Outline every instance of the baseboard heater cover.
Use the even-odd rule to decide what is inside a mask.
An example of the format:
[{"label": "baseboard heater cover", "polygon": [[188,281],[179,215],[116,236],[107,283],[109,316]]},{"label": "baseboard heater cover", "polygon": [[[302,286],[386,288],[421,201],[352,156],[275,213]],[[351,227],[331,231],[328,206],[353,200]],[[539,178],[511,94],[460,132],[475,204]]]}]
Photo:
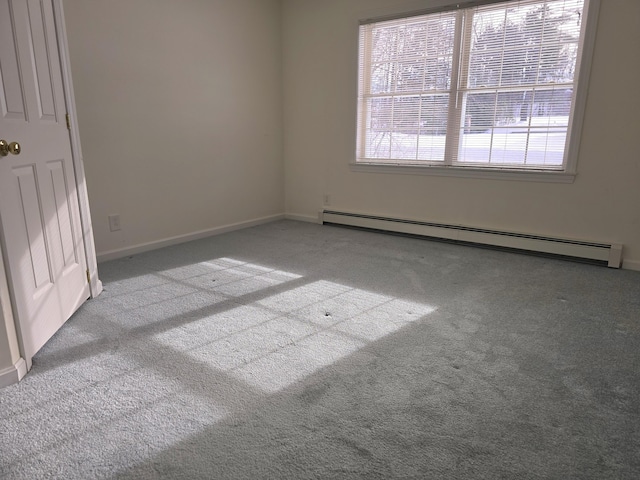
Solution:
[{"label": "baseboard heater cover", "polygon": [[434,223],[330,210],[322,210],[321,215],[323,224],[331,224],[351,226],[421,236],[449,240],[459,242],[485,245],[561,256],[587,260],[603,264],[613,268],[620,268],[622,259],[622,245],[541,236],[476,228],[458,225]]}]

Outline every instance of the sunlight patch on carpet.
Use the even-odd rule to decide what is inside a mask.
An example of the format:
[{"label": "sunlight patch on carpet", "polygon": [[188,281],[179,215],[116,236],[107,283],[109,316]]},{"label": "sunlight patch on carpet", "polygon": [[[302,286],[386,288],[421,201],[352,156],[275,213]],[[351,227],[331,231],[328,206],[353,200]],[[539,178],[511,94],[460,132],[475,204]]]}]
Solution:
[{"label": "sunlight patch on carpet", "polygon": [[435,308],[429,305],[394,298],[326,280],[321,280],[281,290],[287,282],[302,279],[300,275],[225,258],[203,263],[214,270],[203,275],[200,263],[197,275],[191,276],[184,269],[170,271],[168,275],[178,276],[191,287],[210,289],[231,299],[280,285],[280,291],[245,305],[239,305],[154,335],[153,339],[165,346],[184,353],[194,360],[215,370],[227,373],[267,393],[276,392],[353,353],[370,343],[393,333],[433,312]]}]

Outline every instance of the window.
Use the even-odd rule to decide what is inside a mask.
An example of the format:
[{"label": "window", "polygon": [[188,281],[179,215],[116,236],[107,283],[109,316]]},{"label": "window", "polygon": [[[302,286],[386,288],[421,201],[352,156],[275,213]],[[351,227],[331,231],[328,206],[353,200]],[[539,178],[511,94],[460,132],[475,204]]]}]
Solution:
[{"label": "window", "polygon": [[582,44],[585,36],[583,26],[588,0],[513,0],[487,5],[397,18],[363,22],[360,27],[359,54],[358,132],[356,164],[444,167],[448,169],[570,172],[573,168],[568,159]]}]

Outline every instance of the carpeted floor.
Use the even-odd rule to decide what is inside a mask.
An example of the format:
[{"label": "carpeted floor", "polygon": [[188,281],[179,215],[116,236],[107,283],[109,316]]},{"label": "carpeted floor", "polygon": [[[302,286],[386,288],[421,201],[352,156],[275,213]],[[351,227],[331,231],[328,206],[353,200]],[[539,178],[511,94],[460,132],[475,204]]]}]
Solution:
[{"label": "carpeted floor", "polygon": [[183,479],[536,479],[640,479],[640,273],[563,261],[319,225],[282,221],[99,265],[106,292],[85,304],[35,357],[33,369],[21,383],[0,390],[0,477],[8,479],[176,478]]}]

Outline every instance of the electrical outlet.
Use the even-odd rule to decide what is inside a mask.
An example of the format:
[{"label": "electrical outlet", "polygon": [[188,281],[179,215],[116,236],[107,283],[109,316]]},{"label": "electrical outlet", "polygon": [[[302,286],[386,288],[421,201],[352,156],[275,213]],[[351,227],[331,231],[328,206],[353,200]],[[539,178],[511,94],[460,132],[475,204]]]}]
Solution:
[{"label": "electrical outlet", "polygon": [[111,232],[122,230],[121,229],[120,214],[113,214],[108,216],[109,228]]},{"label": "electrical outlet", "polygon": [[328,194],[324,194],[323,199],[324,205],[330,205],[330,195]]}]

